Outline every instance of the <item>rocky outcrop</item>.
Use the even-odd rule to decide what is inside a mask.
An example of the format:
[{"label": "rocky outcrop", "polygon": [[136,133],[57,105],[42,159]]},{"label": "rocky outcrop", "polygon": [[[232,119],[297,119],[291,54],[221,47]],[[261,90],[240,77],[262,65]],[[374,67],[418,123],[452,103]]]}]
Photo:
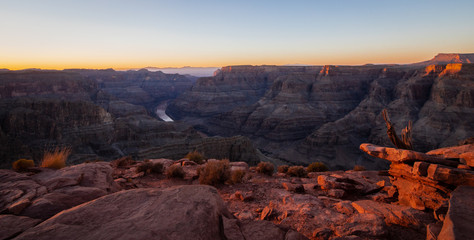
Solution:
[{"label": "rocky outcrop", "polygon": [[474,132],[471,122],[474,122],[473,113],[474,65],[462,62],[428,66],[416,65],[393,66],[373,65],[352,67],[348,66],[302,67],[252,66],[236,66],[222,68],[213,78],[200,78],[194,87],[170,103],[167,113],[174,117],[193,124],[195,128],[212,135],[244,135],[249,137],[266,155],[292,163],[307,163],[315,161],[323,161],[333,169],[347,169],[357,165],[363,165],[369,168],[386,168],[386,164],[364,156],[356,149],[362,142],[371,142],[383,145],[389,144],[381,111],[386,107],[395,126],[400,129],[410,120],[413,122],[413,138],[414,148],[420,151],[426,151],[436,148],[454,145],[460,140],[470,137]]},{"label": "rocky outcrop", "polygon": [[474,221],[474,204],[472,200],[474,199],[474,186],[460,186],[452,192],[451,197],[449,201],[449,209],[447,213],[440,233],[438,236],[438,240],[451,239],[474,239],[471,223]]},{"label": "rocky outcrop", "polygon": [[80,204],[119,190],[120,188],[115,182],[112,176],[113,170],[109,163],[101,162],[96,163],[86,163],[65,168],[59,170],[43,169],[36,169],[41,172],[35,174],[17,173],[10,170],[0,170],[0,192],[2,193],[0,197],[0,213],[5,213],[31,217],[32,218],[44,220],[63,210],[73,207]]},{"label": "rocky outcrop", "polygon": [[252,221],[242,222],[234,218],[228,210],[215,188],[203,185],[197,186],[183,186],[168,188],[163,190],[147,188],[123,191],[100,198],[63,212],[26,231],[14,239],[58,239],[62,238],[75,239],[127,239],[132,238],[145,239],[158,237],[164,239],[242,239],[306,239],[297,233],[291,233],[287,230],[282,229],[267,221],[256,222]]},{"label": "rocky outcrop", "polygon": [[[420,210],[432,210],[439,223],[431,223],[427,229],[427,239],[471,239],[472,233],[469,224],[474,208],[472,201],[474,190],[474,172],[472,167],[465,164],[470,162],[471,154],[474,150],[474,144],[434,150],[426,154],[409,150],[382,147],[369,144],[362,144],[359,148],[370,155],[387,160],[391,162],[389,173],[392,177],[391,182],[398,192],[398,199],[400,204],[407,205]],[[381,211],[380,207],[370,208],[360,206],[356,201],[353,205],[357,209],[365,208],[363,211]],[[426,219],[422,216],[410,216],[414,219]],[[409,212],[405,211],[405,216]]]},{"label": "rocky outcrop", "polygon": [[474,54],[468,54],[448,53],[438,53],[433,59],[426,61],[418,63],[415,63],[415,65],[420,65],[424,66],[436,64],[440,64],[459,63],[474,63]]},{"label": "rocky outcrop", "polygon": [[[392,184],[398,189],[398,198],[401,203],[420,210],[429,209],[436,210],[446,204],[453,189],[462,185],[474,186],[474,172],[471,167],[462,164],[459,158],[445,158],[440,155],[430,155],[409,150],[398,149],[382,147],[369,144],[362,144],[359,148],[370,155],[387,160],[391,162],[389,174],[393,176]],[[436,150],[432,152],[454,152],[462,150],[467,151],[459,154],[460,155],[474,151],[474,144],[458,147],[454,147],[452,151],[446,148],[441,151]]]}]

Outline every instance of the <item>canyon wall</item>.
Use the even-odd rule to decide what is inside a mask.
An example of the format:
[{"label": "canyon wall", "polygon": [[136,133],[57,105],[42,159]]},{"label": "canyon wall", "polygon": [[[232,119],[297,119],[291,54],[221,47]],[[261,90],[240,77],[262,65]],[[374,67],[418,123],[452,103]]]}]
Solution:
[{"label": "canyon wall", "polygon": [[175,118],[194,124],[195,128],[211,135],[231,136],[239,134],[250,137],[262,152],[270,157],[295,164],[322,161],[334,169],[347,169],[357,165],[363,165],[368,168],[385,168],[384,164],[362,155],[357,147],[364,142],[371,142],[382,145],[390,146],[381,112],[385,107],[399,132],[406,126],[409,120],[413,122],[413,140],[416,150],[425,151],[455,144],[459,141],[474,136],[474,64],[462,63],[424,66],[416,65],[385,65],[302,67],[250,66],[236,66],[222,68],[213,78],[200,78],[192,89],[182,94],[171,103],[167,113]]},{"label": "canyon wall", "polygon": [[204,148],[212,142],[215,148],[205,152],[210,157],[223,157],[238,161],[243,158],[254,163],[259,161],[256,150],[247,138],[241,137],[208,139],[188,125],[180,123],[166,123],[154,117],[154,108],[160,103],[174,98],[186,89],[190,88],[193,82],[185,76],[144,70],[136,71],[119,72],[112,70],[75,70],[53,71],[26,70],[22,71],[0,71],[0,167],[11,167],[11,162],[20,158],[34,159],[38,164],[45,149],[61,146],[72,148],[72,155],[68,158],[68,163],[80,163],[84,161],[109,160],[129,155],[137,159],[164,157],[178,159],[195,149]]}]

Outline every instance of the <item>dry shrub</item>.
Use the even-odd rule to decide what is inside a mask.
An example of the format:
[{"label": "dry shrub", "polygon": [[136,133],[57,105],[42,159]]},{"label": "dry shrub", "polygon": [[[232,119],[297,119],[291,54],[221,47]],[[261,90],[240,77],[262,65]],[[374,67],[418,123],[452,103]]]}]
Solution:
[{"label": "dry shrub", "polygon": [[305,168],[302,166],[292,166],[288,168],[287,173],[289,176],[296,177],[305,177],[307,176],[307,172]]},{"label": "dry shrub", "polygon": [[190,160],[191,161],[195,162],[199,164],[202,164],[203,163],[205,158],[204,158],[202,154],[196,151],[192,151],[194,152],[190,152],[184,157]]},{"label": "dry shrub", "polygon": [[182,167],[178,165],[172,165],[168,167],[166,171],[166,174],[168,178],[179,178],[183,179],[185,175],[185,173]]},{"label": "dry shrub", "polygon": [[324,163],[320,162],[315,162],[311,163],[307,168],[307,171],[310,172],[324,172],[328,170],[328,168]]},{"label": "dry shrub", "polygon": [[231,177],[230,179],[231,183],[235,184],[238,183],[242,183],[243,179],[245,175],[245,171],[240,169],[236,170],[231,172]]},{"label": "dry shrub", "polygon": [[282,166],[278,166],[277,171],[280,173],[287,173],[287,172],[289,168],[289,166],[287,165],[280,165]]},{"label": "dry shrub", "polygon": [[139,173],[139,172],[143,172],[146,174],[154,173],[159,174],[161,174],[163,171],[163,164],[161,163],[154,163],[147,161],[149,162],[144,162],[141,164],[137,166],[136,172]]},{"label": "dry shrub", "polygon": [[12,164],[12,167],[15,171],[20,172],[25,171],[29,168],[34,167],[35,165],[33,160],[24,159],[20,159],[16,161],[15,160]]},{"label": "dry shrub", "polygon": [[229,160],[221,160],[219,161],[208,161],[206,165],[203,167],[199,169],[199,180],[200,184],[204,184],[216,186],[216,185],[225,183],[229,178],[230,176],[230,169]]},{"label": "dry shrub", "polygon": [[274,171],[274,165],[272,163],[268,162],[260,162],[257,166],[256,172],[265,174],[269,176],[272,176]]},{"label": "dry shrub", "polygon": [[53,150],[46,150],[44,154],[41,163],[41,167],[46,168],[56,169],[60,169],[66,166],[66,161],[68,157],[71,153],[71,148],[67,147],[57,147]]},{"label": "dry shrub", "polygon": [[359,165],[355,165],[353,169],[355,171],[365,171],[366,170],[364,166]]},{"label": "dry shrub", "polygon": [[113,161],[112,162],[113,165],[117,167],[126,167],[131,165],[136,162],[132,159],[132,157],[130,156],[127,156],[120,158]]}]

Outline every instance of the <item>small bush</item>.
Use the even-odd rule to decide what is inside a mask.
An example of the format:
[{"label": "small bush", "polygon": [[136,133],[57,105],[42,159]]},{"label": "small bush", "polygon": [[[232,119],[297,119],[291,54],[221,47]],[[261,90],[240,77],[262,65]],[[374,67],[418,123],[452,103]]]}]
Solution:
[{"label": "small bush", "polygon": [[287,173],[289,176],[296,177],[305,177],[307,176],[307,172],[305,168],[302,166],[292,166],[288,168]]},{"label": "small bush", "polygon": [[131,156],[127,156],[120,158],[113,161],[112,160],[112,164],[116,166],[117,167],[125,167],[129,166],[134,163],[135,163]]},{"label": "small bush", "polygon": [[153,173],[160,174],[164,171],[163,170],[164,167],[162,163],[154,163],[151,169],[152,174]]},{"label": "small bush", "polygon": [[287,165],[280,165],[282,166],[278,166],[277,171],[280,173],[287,173],[289,166]]},{"label": "small bush", "polygon": [[138,173],[143,172],[146,174],[154,173],[159,174],[161,174],[163,171],[163,164],[161,163],[143,162],[143,163],[137,166],[136,172]]},{"label": "small bush", "polygon": [[191,161],[195,162],[199,164],[202,164],[204,162],[204,158],[202,154],[196,151],[192,151],[194,152],[190,152],[184,157],[190,160]]},{"label": "small bush", "polygon": [[355,165],[353,169],[355,171],[365,171],[366,170],[364,166],[359,165]]},{"label": "small bush", "polygon": [[231,183],[235,184],[238,183],[242,183],[243,179],[245,175],[245,171],[239,169],[239,170],[232,171],[231,174]]},{"label": "small bush", "polygon": [[24,159],[20,159],[18,160],[13,162],[12,164],[12,168],[16,171],[21,172],[21,171],[25,171],[29,168],[34,167],[35,165],[33,160]]},{"label": "small bush", "polygon": [[274,165],[272,163],[268,162],[260,162],[258,165],[256,170],[257,172],[265,174],[269,176],[272,176],[274,171]]},{"label": "small bush", "polygon": [[328,170],[328,168],[324,163],[320,162],[315,162],[311,163],[307,168],[307,171],[310,172],[324,172]]},{"label": "small bush", "polygon": [[208,161],[206,165],[199,170],[199,180],[200,184],[204,184],[216,186],[216,185],[225,183],[229,178],[230,176],[230,171],[229,160],[223,160],[219,161]]},{"label": "small bush", "polygon": [[57,147],[53,150],[46,150],[44,154],[41,163],[41,167],[45,168],[60,169],[66,166],[66,161],[68,157],[71,153],[71,148],[65,147]]},{"label": "small bush", "polygon": [[166,174],[168,178],[179,178],[183,179],[185,175],[185,173],[182,167],[178,165],[172,165],[168,167],[166,171]]}]

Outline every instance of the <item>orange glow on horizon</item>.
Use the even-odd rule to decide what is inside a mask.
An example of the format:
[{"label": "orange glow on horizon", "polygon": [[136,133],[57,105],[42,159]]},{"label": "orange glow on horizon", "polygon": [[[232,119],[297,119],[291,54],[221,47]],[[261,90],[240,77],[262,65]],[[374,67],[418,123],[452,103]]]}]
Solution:
[{"label": "orange glow on horizon", "polygon": [[409,56],[398,54],[387,54],[365,55],[353,54],[344,56],[327,54],[315,56],[285,56],[245,57],[237,58],[203,59],[190,59],[186,60],[180,59],[156,60],[136,60],[128,58],[123,60],[111,59],[100,59],[100,61],[87,60],[57,61],[49,59],[40,59],[24,61],[20,59],[16,59],[16,61],[0,60],[0,69],[4,69],[17,70],[34,68],[43,69],[54,69],[59,70],[75,68],[92,69],[103,69],[112,68],[118,70],[143,68],[147,67],[170,68],[179,68],[184,66],[195,67],[217,67],[237,65],[279,65],[294,64],[317,65],[353,65],[376,64],[409,64],[428,60],[434,57],[437,53],[425,53]]}]

